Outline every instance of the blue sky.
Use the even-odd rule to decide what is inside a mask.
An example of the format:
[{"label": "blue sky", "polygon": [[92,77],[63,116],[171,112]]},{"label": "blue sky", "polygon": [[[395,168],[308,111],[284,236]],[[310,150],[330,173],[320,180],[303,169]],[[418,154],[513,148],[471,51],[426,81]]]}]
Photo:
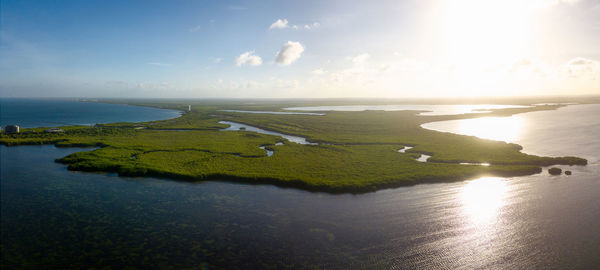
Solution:
[{"label": "blue sky", "polygon": [[518,1],[488,1],[484,6],[473,0],[438,1],[86,1],[0,1],[0,96],[43,97],[381,97],[525,95],[600,94],[600,0],[532,0],[536,5],[524,5]]}]

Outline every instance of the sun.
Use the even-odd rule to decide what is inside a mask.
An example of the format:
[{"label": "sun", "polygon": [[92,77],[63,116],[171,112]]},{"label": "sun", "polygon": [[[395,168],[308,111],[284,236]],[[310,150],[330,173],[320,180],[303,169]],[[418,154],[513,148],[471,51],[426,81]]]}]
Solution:
[{"label": "sun", "polygon": [[529,48],[531,33],[531,24],[536,12],[535,5],[529,4],[525,1],[505,0],[494,1],[468,0],[450,0],[444,2],[444,11],[440,21],[444,39],[443,45],[446,46],[446,55],[451,62],[463,65],[479,65],[487,63],[495,63],[522,57],[531,53]]},{"label": "sun", "polygon": [[497,70],[506,70],[508,66],[520,59],[529,57],[535,53],[533,49],[534,27],[535,18],[539,15],[540,7],[539,1],[499,0],[448,0],[441,2],[440,11],[435,21],[439,44],[437,46],[440,60],[451,68],[455,94],[469,96],[474,94],[481,95],[481,89],[485,89],[493,95],[502,95],[503,89],[493,89],[496,84],[504,80],[503,74]]}]

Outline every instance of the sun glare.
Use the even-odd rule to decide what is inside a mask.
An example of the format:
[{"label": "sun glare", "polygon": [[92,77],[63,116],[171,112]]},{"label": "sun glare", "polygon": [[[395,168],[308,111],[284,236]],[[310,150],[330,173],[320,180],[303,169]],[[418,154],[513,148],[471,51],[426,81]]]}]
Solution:
[{"label": "sun glare", "polygon": [[500,208],[504,205],[507,188],[506,183],[500,178],[485,177],[468,182],[463,188],[460,194],[460,198],[463,205],[464,212],[474,224],[491,223],[495,221]]},{"label": "sun glare", "polygon": [[529,53],[528,48],[532,19],[536,12],[536,7],[523,1],[508,0],[494,1],[468,0],[453,0],[446,2],[444,16],[442,20],[447,52],[447,56],[451,62],[462,65],[475,65],[479,66],[527,56]]},{"label": "sun glare", "polygon": [[452,68],[452,88],[457,95],[465,96],[480,95],[503,95],[505,90],[498,82],[503,82],[505,74],[501,72],[489,72],[503,70],[508,66],[520,59],[530,57],[534,52],[532,46],[534,20],[541,9],[540,1],[494,0],[449,0],[443,2],[442,11],[436,22],[440,37],[440,57]]},{"label": "sun glare", "polygon": [[471,135],[486,139],[496,140],[509,142],[513,142],[518,139],[522,131],[523,125],[523,119],[517,116],[511,117],[488,117],[471,119],[460,121],[459,120],[458,133]]}]

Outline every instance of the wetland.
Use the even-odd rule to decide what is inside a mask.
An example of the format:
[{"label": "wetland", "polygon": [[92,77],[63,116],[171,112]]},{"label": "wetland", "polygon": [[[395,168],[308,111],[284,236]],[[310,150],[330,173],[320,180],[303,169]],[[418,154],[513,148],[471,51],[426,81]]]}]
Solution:
[{"label": "wetland", "polygon": [[[586,165],[588,160],[574,156],[546,157],[521,153],[521,145],[433,131],[421,127],[422,123],[486,115],[509,115],[531,111],[556,109],[561,105],[531,106],[502,106],[487,113],[436,115],[418,115],[419,111],[404,110],[386,111],[331,111],[323,115],[305,114],[260,114],[240,112],[235,106],[229,111],[214,107],[194,105],[192,110],[175,119],[136,123],[101,124],[93,127],[79,126],[64,126],[65,133],[55,134],[44,133],[42,128],[25,129],[21,134],[2,134],[0,142],[6,145],[33,144],[55,144],[59,146],[100,146],[93,151],[77,152],[56,160],[67,165],[69,170],[114,172],[124,176],[153,176],[191,181],[224,180],[256,184],[269,184],[299,188],[314,191],[363,193],[391,187],[462,180],[479,176],[514,176],[540,173],[542,166],[557,165]],[[490,166],[466,166],[460,163],[486,163]],[[404,153],[398,153],[397,148],[412,146]],[[283,138],[290,142],[276,146]]]}]

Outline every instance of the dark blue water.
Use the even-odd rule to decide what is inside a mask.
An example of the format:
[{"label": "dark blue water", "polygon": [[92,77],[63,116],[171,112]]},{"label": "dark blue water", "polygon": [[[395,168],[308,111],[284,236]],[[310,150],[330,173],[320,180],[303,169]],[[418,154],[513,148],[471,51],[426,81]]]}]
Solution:
[{"label": "dark blue water", "polygon": [[[57,148],[53,146],[0,146],[0,168],[1,200],[0,269],[31,268],[148,268],[198,269],[203,267],[237,269],[302,268],[355,269],[595,269],[600,263],[600,165],[565,167],[573,171],[573,176],[551,176],[546,173],[524,177],[504,178],[485,178],[453,183],[421,185],[386,190],[360,195],[334,195],[279,188],[267,185],[246,185],[214,181],[192,183],[150,178],[128,178],[105,174],[71,172],[53,160],[74,152],[94,150],[77,148]],[[578,130],[574,126],[589,126],[587,140],[573,142],[567,138],[556,138],[549,146],[564,143],[574,144],[572,149],[585,149],[592,142],[598,145],[594,108],[579,107],[571,110],[546,112],[548,117],[565,112],[569,118],[579,120],[564,123],[566,130]],[[597,161],[600,153],[592,153]],[[536,118],[545,116],[535,113]]]},{"label": "dark blue water", "polygon": [[18,125],[22,128],[41,127],[49,127],[71,125],[91,125],[99,123],[124,122],[139,122],[168,119],[180,116],[180,111],[137,106],[88,102],[82,102],[74,100],[46,99],[14,99],[0,98],[0,126],[11,125]]}]

